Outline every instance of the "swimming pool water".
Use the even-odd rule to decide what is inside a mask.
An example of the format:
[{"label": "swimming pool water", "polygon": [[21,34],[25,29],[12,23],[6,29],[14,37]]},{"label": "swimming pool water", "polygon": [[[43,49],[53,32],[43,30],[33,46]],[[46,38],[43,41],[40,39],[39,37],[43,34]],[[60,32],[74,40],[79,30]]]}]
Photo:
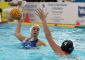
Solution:
[{"label": "swimming pool water", "polygon": [[[52,34],[53,38],[58,45],[59,43],[60,47],[61,45],[64,40],[68,40],[68,39],[73,41],[75,49],[74,47],[74,49],[73,53],[69,56],[65,57],[67,56],[60,56],[56,54],[55,53],[50,46],[45,37],[45,36],[42,26],[40,29],[39,39],[47,44],[47,45],[46,47],[42,46],[36,49],[23,49],[20,41],[16,38],[15,33],[16,28],[16,24],[0,24],[0,60],[84,60],[85,56],[85,29],[83,28],[84,29],[76,28],[67,28],[52,26],[49,27]],[[30,36],[30,30],[29,32],[31,25],[22,25],[21,31],[23,35],[28,36]]]}]

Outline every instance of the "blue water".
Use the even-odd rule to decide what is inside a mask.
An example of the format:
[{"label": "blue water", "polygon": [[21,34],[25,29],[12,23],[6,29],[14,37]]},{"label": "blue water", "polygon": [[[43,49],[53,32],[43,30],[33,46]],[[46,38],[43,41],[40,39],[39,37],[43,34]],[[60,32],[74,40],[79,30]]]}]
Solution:
[{"label": "blue water", "polygon": [[[41,30],[40,29],[39,39],[47,44],[47,45],[46,47],[42,46],[35,49],[23,49],[20,41],[16,38],[15,33],[16,28],[16,24],[0,24],[0,60],[85,60],[84,57],[85,59],[85,29],[83,28],[84,29],[76,28],[69,28],[57,27],[53,26],[49,27],[52,34],[53,38],[58,45],[59,43],[60,47],[63,41],[68,39],[73,41],[74,43],[74,48],[75,46],[73,53],[69,56],[60,56],[56,54],[55,53],[50,46],[45,37],[45,35],[42,27],[40,28]],[[21,30],[22,34],[26,36],[30,36],[30,30],[29,32],[31,25],[27,26],[28,25],[22,25],[22,29]]]}]

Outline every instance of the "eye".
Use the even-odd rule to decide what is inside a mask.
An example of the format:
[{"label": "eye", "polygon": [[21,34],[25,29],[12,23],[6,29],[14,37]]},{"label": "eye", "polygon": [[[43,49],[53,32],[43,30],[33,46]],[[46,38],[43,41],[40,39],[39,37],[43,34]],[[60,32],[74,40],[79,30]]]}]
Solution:
[{"label": "eye", "polygon": [[33,30],[35,30],[39,31],[39,28],[33,28]]},{"label": "eye", "polygon": [[34,27],[33,30],[36,30]]},{"label": "eye", "polygon": [[37,31],[39,31],[39,28],[37,28]]}]

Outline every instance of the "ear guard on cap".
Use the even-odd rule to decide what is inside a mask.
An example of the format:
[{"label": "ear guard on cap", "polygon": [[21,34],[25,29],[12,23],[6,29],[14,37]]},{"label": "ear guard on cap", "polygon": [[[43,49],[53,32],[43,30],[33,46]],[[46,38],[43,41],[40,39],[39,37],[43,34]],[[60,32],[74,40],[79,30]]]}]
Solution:
[{"label": "ear guard on cap", "polygon": [[63,42],[61,46],[61,49],[66,52],[70,54],[74,49],[73,44],[73,42],[69,40],[67,40]]}]

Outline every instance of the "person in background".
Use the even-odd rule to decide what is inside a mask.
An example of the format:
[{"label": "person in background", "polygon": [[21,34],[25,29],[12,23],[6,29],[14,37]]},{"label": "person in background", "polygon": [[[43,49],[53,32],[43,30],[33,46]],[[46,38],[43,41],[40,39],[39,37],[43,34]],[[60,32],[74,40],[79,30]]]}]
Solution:
[{"label": "person in background", "polygon": [[74,49],[73,42],[70,40],[66,40],[62,43],[61,47],[57,44],[55,43],[51,35],[51,33],[47,25],[46,18],[48,14],[49,13],[43,13],[45,12],[41,9],[37,9],[36,11],[36,15],[41,19],[43,26],[46,38],[47,38],[48,42],[52,48],[55,52],[56,54],[63,55],[67,55],[71,54]]},{"label": "person in background", "polygon": [[17,24],[16,30],[15,34],[16,36],[22,43],[23,48],[28,49],[32,48],[36,48],[38,46],[46,46],[46,44],[44,42],[40,41],[40,39],[38,37],[40,29],[39,25],[38,24],[34,24],[31,28],[31,29],[27,31],[30,31],[29,35],[30,33],[30,37],[27,36],[27,37],[21,34],[21,24],[23,19],[22,18],[22,13],[19,8],[13,8],[10,12],[10,17],[15,20],[16,20]]},{"label": "person in background", "polygon": [[27,2],[57,2],[57,0],[24,0]]},{"label": "person in background", "polygon": [[41,39],[38,39],[38,35],[39,35],[40,28],[38,24],[34,24],[31,28],[31,29],[27,31],[30,31],[30,35],[32,36],[28,37],[27,37],[21,34],[21,20],[18,20],[18,22],[15,35],[16,35],[17,38],[22,42],[23,48],[28,49],[32,48],[36,48],[38,46],[45,46],[47,45],[43,42],[39,40]]},{"label": "person in background", "polygon": [[2,8],[0,8],[0,23],[2,19]]},{"label": "person in background", "polygon": [[76,0],[63,0],[63,2],[74,2]]}]

